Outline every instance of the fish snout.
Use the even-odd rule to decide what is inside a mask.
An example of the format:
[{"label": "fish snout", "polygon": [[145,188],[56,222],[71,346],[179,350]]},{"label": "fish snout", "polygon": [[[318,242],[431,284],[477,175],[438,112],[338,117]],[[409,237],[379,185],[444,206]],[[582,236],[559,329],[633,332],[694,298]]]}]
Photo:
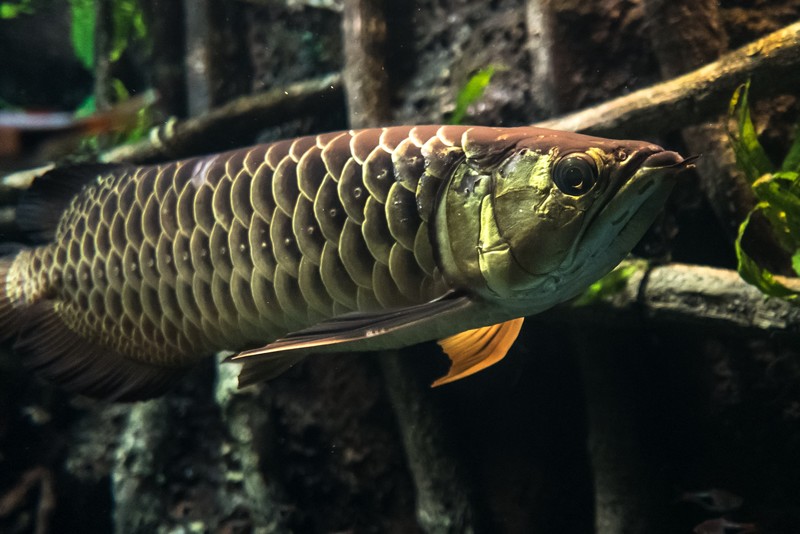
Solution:
[{"label": "fish snout", "polygon": [[673,169],[680,171],[692,168],[694,163],[700,156],[692,156],[684,158],[677,152],[665,150],[660,150],[648,156],[642,163],[642,168]]}]

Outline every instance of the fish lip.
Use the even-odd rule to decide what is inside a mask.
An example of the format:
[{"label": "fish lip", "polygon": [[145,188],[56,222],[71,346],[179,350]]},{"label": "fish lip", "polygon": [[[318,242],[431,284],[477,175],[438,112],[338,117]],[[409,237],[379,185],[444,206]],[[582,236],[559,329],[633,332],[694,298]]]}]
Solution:
[{"label": "fish lip", "polygon": [[634,176],[643,169],[673,169],[677,171],[681,171],[694,167],[694,163],[699,159],[700,155],[695,155],[684,158],[676,152],[666,150],[662,150],[648,156],[642,163],[639,169],[634,174]]},{"label": "fish lip", "polygon": [[[609,200],[591,218],[579,235],[562,265],[566,270],[575,265],[578,257],[585,249],[587,241],[597,232],[595,223],[600,219],[612,217],[612,222],[618,229],[617,235],[623,231],[628,224],[638,213],[649,197],[659,191],[659,184],[669,184],[670,190],[675,177],[684,170],[692,167],[699,156],[683,157],[676,152],[666,150],[656,145],[652,145],[642,149],[627,161],[627,167],[620,176]],[[620,205],[623,194],[629,201],[631,197],[637,200],[627,207]]]}]

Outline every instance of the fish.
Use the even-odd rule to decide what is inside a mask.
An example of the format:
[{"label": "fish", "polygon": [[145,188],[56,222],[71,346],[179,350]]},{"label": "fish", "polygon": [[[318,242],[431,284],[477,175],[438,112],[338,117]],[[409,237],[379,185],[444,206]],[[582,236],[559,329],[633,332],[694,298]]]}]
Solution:
[{"label": "fish", "polygon": [[687,492],[683,492],[679,498],[679,501],[693,503],[698,505],[705,509],[710,511],[723,513],[732,511],[741,507],[744,501],[743,498],[731,492],[721,489],[713,488],[708,490]]},{"label": "fish", "polygon": [[44,112],[20,111],[0,111],[0,171],[9,171],[41,164],[63,156],[75,150],[82,139],[88,136],[102,134],[127,131],[135,127],[141,110],[157,102],[157,95],[155,91],[147,91],[107,109],[85,117],[77,117],[71,112],[48,111]]},{"label": "fish", "polygon": [[696,534],[730,534],[734,533],[741,534],[754,534],[759,531],[757,525],[753,523],[739,523],[728,520],[724,518],[709,519],[694,527],[693,532]]},{"label": "fish", "polygon": [[531,127],[508,128],[425,125],[350,130],[302,137],[171,162],[140,166],[119,164],[56,168],[36,179],[16,210],[19,223],[37,244],[0,259],[0,339],[14,339],[14,352],[40,376],[74,393],[118,401],[133,401],[161,395],[192,365],[224,349],[237,353],[227,360],[241,364],[240,387],[273,378],[309,355],[399,348],[437,339],[451,360],[450,370],[434,386],[464,378],[502,359],[519,333],[524,318],[573,298],[619,263],[640,239],[662,207],[679,174],[694,161],[646,141],[621,141]]}]

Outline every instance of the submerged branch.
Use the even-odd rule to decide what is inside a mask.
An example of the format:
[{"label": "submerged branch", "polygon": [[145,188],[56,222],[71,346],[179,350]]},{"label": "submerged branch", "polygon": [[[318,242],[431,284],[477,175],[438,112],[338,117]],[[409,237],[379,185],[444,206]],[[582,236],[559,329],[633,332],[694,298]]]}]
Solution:
[{"label": "submerged branch", "polygon": [[[562,307],[538,316],[543,321],[586,321],[612,326],[628,326],[642,320],[648,323],[694,325],[719,331],[793,338],[800,337],[800,306],[777,298],[766,297],[759,290],[743,281],[735,271],[702,266],[675,263],[659,266],[649,266],[633,274],[622,291],[583,307]],[[784,284],[800,285],[799,280],[780,278]]]},{"label": "submerged branch", "polygon": [[723,112],[734,89],[749,78],[758,80],[753,88],[763,93],[775,94],[784,90],[795,90],[800,82],[800,21],[723,56],[719,60],[679,77],[562,117],[538,123],[542,127],[588,133],[594,135],[615,137],[668,131],[699,123]]},{"label": "submerged branch", "polygon": [[342,98],[341,78],[339,74],[331,74],[326,76],[301,82],[259,93],[238,98],[207,113],[194,118],[174,121],[152,132],[149,139],[136,144],[120,146],[103,154],[101,160],[108,162],[123,162],[142,163],[164,158],[179,158],[206,152],[219,151],[249,143],[263,129],[295,117],[321,112],[330,107],[339,105]]}]

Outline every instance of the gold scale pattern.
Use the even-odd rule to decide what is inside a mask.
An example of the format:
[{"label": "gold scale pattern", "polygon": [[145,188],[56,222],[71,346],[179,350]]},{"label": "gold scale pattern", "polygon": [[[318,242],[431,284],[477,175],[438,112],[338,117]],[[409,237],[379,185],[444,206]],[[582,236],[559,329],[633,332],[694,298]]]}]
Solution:
[{"label": "gold scale pattern", "polygon": [[[429,301],[448,289],[437,266],[429,232],[436,196],[462,150],[459,144],[464,127],[429,127],[369,129],[305,137],[167,164],[124,169],[103,174],[75,198],[59,223],[55,244],[36,249],[27,264],[31,278],[55,297],[56,311],[72,330],[137,360],[166,365],[181,365],[216,350],[260,346],[286,333],[353,310],[367,311]],[[22,289],[28,298],[35,288]]]}]

